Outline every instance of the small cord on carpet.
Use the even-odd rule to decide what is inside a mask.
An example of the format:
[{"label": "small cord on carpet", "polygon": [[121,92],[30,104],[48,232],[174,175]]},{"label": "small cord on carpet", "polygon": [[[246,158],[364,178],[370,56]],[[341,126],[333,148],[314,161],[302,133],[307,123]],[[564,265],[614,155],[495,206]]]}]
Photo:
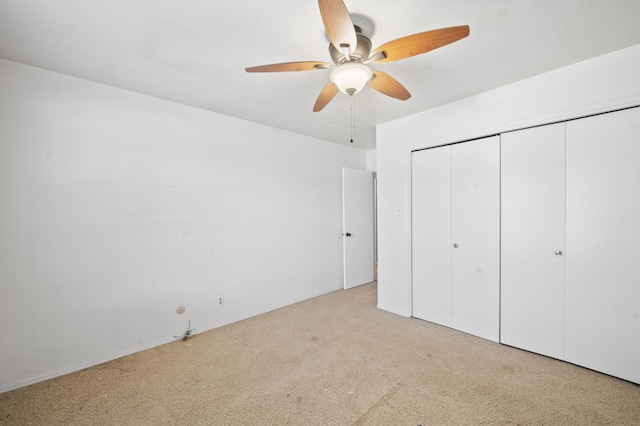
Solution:
[{"label": "small cord on carpet", "polygon": [[189,320],[187,329],[183,335],[179,336],[173,336],[176,338],[183,339],[181,340],[185,341],[191,336],[192,336],[197,333],[197,329],[195,328],[191,328],[191,320]]}]

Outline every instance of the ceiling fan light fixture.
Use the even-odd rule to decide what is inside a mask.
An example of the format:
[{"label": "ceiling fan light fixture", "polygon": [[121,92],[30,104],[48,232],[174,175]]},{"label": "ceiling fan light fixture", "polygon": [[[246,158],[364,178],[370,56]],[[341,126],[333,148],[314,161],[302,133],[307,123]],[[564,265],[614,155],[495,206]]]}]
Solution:
[{"label": "ceiling fan light fixture", "polygon": [[348,62],[338,66],[331,71],[330,76],[331,82],[335,84],[341,92],[350,95],[354,95],[362,90],[368,81],[372,79],[373,73],[371,68],[363,64],[355,62]]},{"label": "ceiling fan light fixture", "polygon": [[[329,54],[336,67],[330,71],[330,80],[321,91],[313,107],[314,113],[322,110],[340,91],[351,96],[357,94],[367,85],[376,91],[393,98],[404,101],[412,97],[406,88],[391,76],[378,70],[374,72],[367,64],[396,61],[428,52],[469,36],[469,26],[465,25],[426,31],[402,37],[383,44],[371,51],[372,46],[370,38],[373,33],[373,22],[365,16],[350,14],[343,0],[317,0],[329,45]],[[330,64],[325,62],[301,61],[272,64],[246,68],[246,72],[276,72],[307,71],[331,68]]]}]

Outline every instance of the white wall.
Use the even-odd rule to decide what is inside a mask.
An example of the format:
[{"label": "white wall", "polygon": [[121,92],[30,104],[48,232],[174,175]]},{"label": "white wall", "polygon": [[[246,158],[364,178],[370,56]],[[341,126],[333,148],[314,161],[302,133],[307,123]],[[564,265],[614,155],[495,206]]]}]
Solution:
[{"label": "white wall", "polygon": [[378,215],[378,307],[405,316],[411,316],[410,209],[410,154],[412,150],[466,140],[511,130],[640,104],[640,44],[548,73],[379,126],[377,133]]},{"label": "white wall", "polygon": [[[341,167],[366,168],[366,152],[261,125],[10,62],[0,62],[0,392],[166,342],[184,332],[190,319],[199,332],[314,296],[342,288]],[[225,306],[217,307],[217,296],[225,296]],[[179,316],[175,309],[183,303],[187,312]]]},{"label": "white wall", "polygon": [[366,151],[367,170],[375,172],[377,169],[377,153],[375,149],[374,149]]}]

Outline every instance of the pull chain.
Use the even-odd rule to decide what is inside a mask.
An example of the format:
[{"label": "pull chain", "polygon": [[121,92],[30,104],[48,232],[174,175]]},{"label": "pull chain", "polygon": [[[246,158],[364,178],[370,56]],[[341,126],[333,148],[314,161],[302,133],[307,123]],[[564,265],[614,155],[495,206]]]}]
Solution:
[{"label": "pull chain", "polygon": [[355,120],[355,96],[352,95],[351,98],[351,134],[350,143],[354,142],[353,138],[354,138],[355,129],[356,125]]}]

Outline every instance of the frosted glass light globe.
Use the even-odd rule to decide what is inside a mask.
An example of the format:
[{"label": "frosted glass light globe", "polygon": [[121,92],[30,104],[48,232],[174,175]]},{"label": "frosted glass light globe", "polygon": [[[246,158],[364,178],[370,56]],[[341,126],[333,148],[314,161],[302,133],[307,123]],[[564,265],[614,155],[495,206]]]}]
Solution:
[{"label": "frosted glass light globe", "polygon": [[349,95],[353,95],[361,91],[367,82],[372,78],[373,74],[372,70],[368,66],[355,62],[348,62],[338,66],[331,71],[330,76],[330,81],[336,85],[341,92]]}]

